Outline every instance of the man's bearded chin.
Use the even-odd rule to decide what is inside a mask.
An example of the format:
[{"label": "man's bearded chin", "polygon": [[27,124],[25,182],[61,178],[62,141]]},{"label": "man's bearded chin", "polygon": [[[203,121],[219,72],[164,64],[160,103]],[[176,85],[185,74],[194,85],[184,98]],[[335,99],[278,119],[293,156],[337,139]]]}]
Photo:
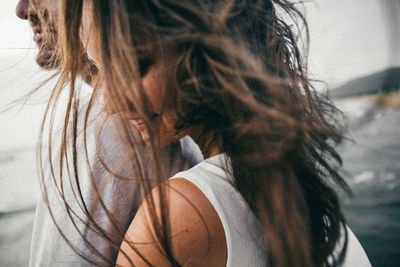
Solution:
[{"label": "man's bearded chin", "polygon": [[60,66],[60,57],[59,53],[57,49],[57,33],[54,25],[47,24],[43,28],[44,35],[42,40],[37,44],[39,51],[36,58],[37,63],[41,68],[49,70],[58,69]]},{"label": "man's bearded chin", "polygon": [[37,55],[36,60],[37,64],[42,68],[48,70],[58,69],[60,66],[60,58],[57,52],[56,45],[54,44],[39,44],[39,51]]},{"label": "man's bearded chin", "polygon": [[[57,32],[54,25],[48,24],[46,27],[44,37],[38,44],[39,51],[37,55],[36,60],[37,64],[43,69],[50,70],[60,69],[62,64],[61,59],[60,51],[57,47]],[[83,80],[90,84],[91,84],[96,77],[98,73],[98,69],[94,63],[88,58],[83,46],[81,47],[82,53],[79,58],[80,62],[80,67],[79,74]]]}]

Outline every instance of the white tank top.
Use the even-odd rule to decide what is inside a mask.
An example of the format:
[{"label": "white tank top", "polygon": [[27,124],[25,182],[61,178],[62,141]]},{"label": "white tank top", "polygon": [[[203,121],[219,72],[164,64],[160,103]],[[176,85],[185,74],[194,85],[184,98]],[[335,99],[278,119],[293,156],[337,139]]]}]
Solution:
[{"label": "white tank top", "polygon": [[242,197],[233,185],[226,173],[227,164],[223,153],[210,158],[203,161],[189,170],[178,173],[171,178],[184,178],[196,185],[208,199],[216,211],[222,223],[225,233],[227,248],[227,266],[231,267],[258,266],[266,266],[266,247],[264,243],[262,228],[261,224],[250,210]]},{"label": "white tank top", "polygon": [[[190,169],[176,174],[169,179],[178,178],[184,178],[191,182],[198,187],[207,198],[213,206],[217,213],[223,226],[225,234],[227,247],[227,267],[239,267],[250,266],[254,267],[263,266],[267,266],[266,245],[264,241],[262,228],[261,224],[250,210],[240,193],[234,187],[233,182],[227,175],[227,171],[230,166],[226,159],[225,154],[220,154],[213,157],[206,159]],[[367,267],[371,265],[362,247],[351,230],[347,226],[348,236],[348,244],[345,258],[342,267]],[[334,254],[338,253],[343,243],[341,239]]]}]

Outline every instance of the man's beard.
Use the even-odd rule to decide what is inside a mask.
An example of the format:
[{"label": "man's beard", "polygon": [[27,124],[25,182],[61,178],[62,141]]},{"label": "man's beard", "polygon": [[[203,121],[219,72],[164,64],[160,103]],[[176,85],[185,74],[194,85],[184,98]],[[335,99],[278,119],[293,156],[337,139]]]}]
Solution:
[{"label": "man's beard", "polygon": [[42,28],[43,33],[43,39],[37,44],[39,51],[36,60],[37,64],[42,68],[47,70],[58,69],[60,66],[60,55],[59,51],[57,47],[57,33],[55,29],[55,25],[49,23]]},{"label": "man's beard", "polygon": [[[51,23],[46,23],[46,25],[42,26],[43,37],[41,41],[37,43],[39,51],[37,55],[36,60],[37,64],[42,68],[48,70],[61,69],[62,65],[60,48],[58,46],[58,36],[55,25]],[[84,52],[83,46],[81,46],[82,54],[75,60],[80,60],[80,67],[79,74],[83,79],[85,81],[90,84],[97,75],[98,73],[98,69],[94,63],[88,58],[86,52]]]}]

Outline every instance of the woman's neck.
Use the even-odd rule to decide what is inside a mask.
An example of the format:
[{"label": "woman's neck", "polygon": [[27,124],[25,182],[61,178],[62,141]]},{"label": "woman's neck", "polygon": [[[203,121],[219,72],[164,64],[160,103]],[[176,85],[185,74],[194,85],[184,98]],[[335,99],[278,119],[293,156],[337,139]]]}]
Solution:
[{"label": "woman's neck", "polygon": [[194,126],[190,129],[189,134],[189,135],[195,142],[199,147],[203,155],[204,159],[206,159],[212,157],[221,153],[220,149],[219,149],[214,140],[212,135],[208,136],[204,135],[203,125],[197,125],[199,126]]}]

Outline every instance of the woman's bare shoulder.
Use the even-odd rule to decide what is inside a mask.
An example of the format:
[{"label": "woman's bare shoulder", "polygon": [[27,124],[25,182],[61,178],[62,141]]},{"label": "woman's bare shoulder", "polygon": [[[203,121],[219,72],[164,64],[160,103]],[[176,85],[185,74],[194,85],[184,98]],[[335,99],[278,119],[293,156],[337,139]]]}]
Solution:
[{"label": "woman's bare shoulder", "polygon": [[[207,198],[196,185],[183,178],[175,178],[166,182],[152,190],[151,195],[147,197],[140,207],[125,236],[125,240],[121,246],[121,250],[127,254],[125,255],[120,251],[118,258],[117,264],[124,266],[130,266],[128,256],[136,266],[147,266],[150,264],[156,266],[168,266],[169,264],[158,238],[156,236],[156,231],[151,214],[157,214],[157,219],[154,223],[161,223],[161,210],[166,205],[162,205],[159,197],[162,190],[166,200],[162,203],[168,203],[168,213],[170,224],[170,233],[168,239],[172,247],[172,253],[181,266],[226,266],[227,256],[227,250],[224,230],[218,215],[213,206]],[[147,261],[143,260],[139,255],[139,252]],[[136,253],[132,246],[136,249]]]}]

